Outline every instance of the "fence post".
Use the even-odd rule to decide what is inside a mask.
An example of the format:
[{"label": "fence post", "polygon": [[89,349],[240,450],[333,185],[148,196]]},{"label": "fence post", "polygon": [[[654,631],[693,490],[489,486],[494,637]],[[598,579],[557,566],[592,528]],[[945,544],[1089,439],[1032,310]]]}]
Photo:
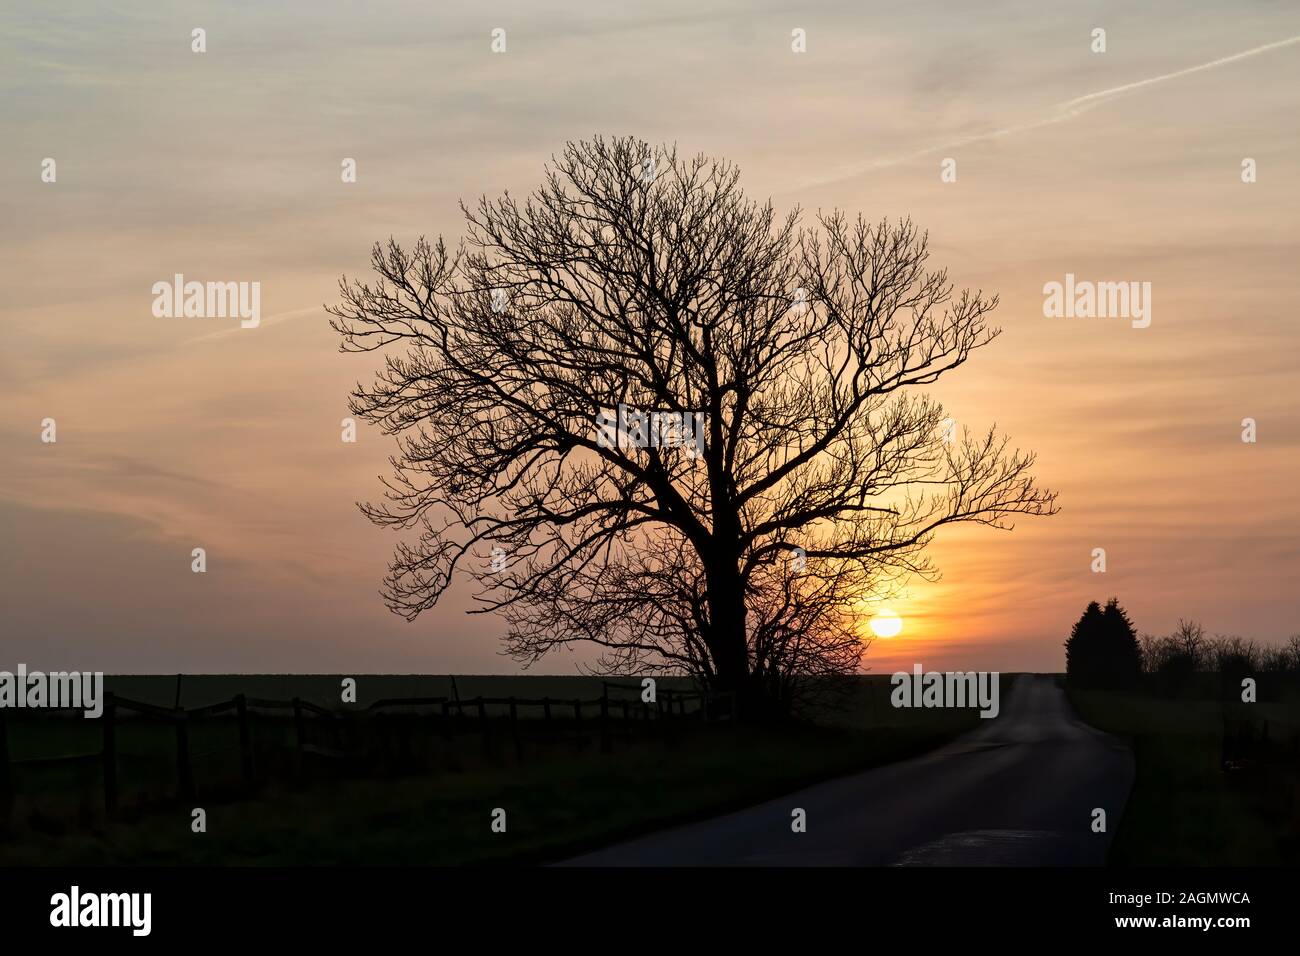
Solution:
[{"label": "fence post", "polygon": [[548,697],[543,698],[544,718],[548,725],[552,718],[551,705],[550,698]]},{"label": "fence post", "polygon": [[184,799],[192,799],[194,795],[194,785],[190,760],[189,736],[188,731],[188,718],[184,711],[179,711],[175,717],[177,767],[179,796]]},{"label": "fence post", "polygon": [[254,782],[254,776],[253,753],[250,727],[246,696],[242,693],[235,696],[235,702],[239,728],[239,736],[241,756],[241,769],[245,785],[251,789]]},{"label": "fence post", "polygon": [[450,702],[444,699],[441,704],[441,712],[442,734],[444,741],[450,741],[452,734],[451,729]]},{"label": "fence post", "polygon": [[671,743],[677,740],[678,730],[673,720],[674,710],[674,702],[677,696],[671,689],[664,692],[658,703],[658,715],[662,739]]},{"label": "fence post", "polygon": [[0,833],[7,829],[10,823],[13,805],[14,794],[7,738],[6,722],[2,711],[0,711]]},{"label": "fence post", "polygon": [[509,703],[511,730],[516,760],[518,762],[522,762],[522,746],[518,723],[518,716],[516,702],[516,697],[509,697]]},{"label": "fence post", "polygon": [[117,783],[117,754],[115,728],[116,701],[114,692],[105,693],[104,711],[100,718],[103,724],[103,735],[102,752],[105,807],[106,816],[111,817],[116,814],[118,802]]},{"label": "fence post", "polygon": [[575,745],[579,751],[584,747],[585,741],[582,735],[582,708],[580,699],[573,699],[573,704],[575,724]]},{"label": "fence post", "polygon": [[305,768],[305,757],[304,753],[305,739],[305,729],[303,709],[300,698],[294,697],[292,703],[295,726],[296,745],[295,752],[295,775],[300,778],[303,776]]},{"label": "fence post", "polygon": [[608,693],[606,689],[605,695],[601,698],[600,721],[600,749],[602,754],[607,754],[612,752],[612,743],[609,722],[609,704]]},{"label": "fence post", "polygon": [[491,749],[491,745],[489,728],[485,704],[483,699],[480,695],[476,700],[479,724],[482,737],[482,748],[484,755],[490,755]]},{"label": "fence post", "polygon": [[399,712],[391,715],[391,722],[397,727],[398,757],[403,771],[409,771],[414,763],[412,749],[412,731],[411,722],[405,714]]}]

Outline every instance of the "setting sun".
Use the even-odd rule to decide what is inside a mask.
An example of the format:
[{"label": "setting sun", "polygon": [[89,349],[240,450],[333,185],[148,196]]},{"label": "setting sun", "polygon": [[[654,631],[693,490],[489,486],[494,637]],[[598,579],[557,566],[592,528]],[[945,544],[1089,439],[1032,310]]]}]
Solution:
[{"label": "setting sun", "polygon": [[883,609],[868,622],[872,631],[877,637],[888,638],[896,636],[901,632],[903,623],[901,617],[891,610]]}]

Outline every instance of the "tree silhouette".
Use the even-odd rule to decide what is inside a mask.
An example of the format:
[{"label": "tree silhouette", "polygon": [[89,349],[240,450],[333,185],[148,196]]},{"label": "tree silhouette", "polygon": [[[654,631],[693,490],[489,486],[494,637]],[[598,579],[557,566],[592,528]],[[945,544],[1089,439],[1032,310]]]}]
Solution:
[{"label": "tree silhouette", "polygon": [[330,309],[345,352],[389,348],[375,385],[354,390],[351,411],[398,438],[384,500],[362,509],[378,525],[420,530],[416,541],[399,543],[383,589],[388,605],[410,620],[435,604],[461,569],[480,582],[478,612],[500,612],[508,623],[506,650],[526,663],[576,641],[600,646],[605,668],[687,670],[711,688],[738,692],[746,706],[789,696],[803,678],[856,671],[865,645],[859,624],[865,603],[888,594],[905,576],[935,574],[923,553],[938,528],[960,521],[1009,528],[1011,516],[1052,514],[1055,494],[1035,486],[1031,456],[1014,450],[996,432],[949,434],[940,405],[913,390],[958,367],[999,333],[985,321],[998,299],[951,288],[943,270],[928,270],[927,238],[910,222],[872,224],[831,211],[805,227],[797,210],[784,217],[744,196],[735,166],[628,138],[571,143],[547,166],[542,186],[523,202],[510,195],[465,206],[466,235],[455,252],[438,242],[373,247],[374,283],[340,281],[342,302]]},{"label": "tree silhouette", "polygon": [[1203,626],[1197,622],[1179,619],[1177,630],[1173,634],[1161,637],[1148,636],[1143,639],[1142,662],[1145,672],[1155,677],[1157,686],[1163,693],[1177,693],[1186,688],[1195,673],[1210,663],[1210,645],[1205,639]]},{"label": "tree silhouette", "polygon": [[1066,642],[1067,675],[1071,682],[1082,687],[1120,688],[1133,686],[1140,678],[1142,667],[1142,648],[1128,614],[1113,596],[1103,608],[1096,601],[1090,602]]},{"label": "tree silhouette", "polygon": [[1125,609],[1112,596],[1103,611],[1103,645],[1108,672],[1108,678],[1112,686],[1120,687],[1133,686],[1139,681],[1142,670],[1141,647],[1135,628]]},{"label": "tree silhouette", "polygon": [[1083,614],[1073,627],[1070,636],[1065,643],[1067,676],[1071,682],[1081,686],[1088,686],[1096,684],[1096,675],[1098,654],[1097,649],[1103,625],[1102,608],[1096,601],[1092,601],[1087,606]]}]

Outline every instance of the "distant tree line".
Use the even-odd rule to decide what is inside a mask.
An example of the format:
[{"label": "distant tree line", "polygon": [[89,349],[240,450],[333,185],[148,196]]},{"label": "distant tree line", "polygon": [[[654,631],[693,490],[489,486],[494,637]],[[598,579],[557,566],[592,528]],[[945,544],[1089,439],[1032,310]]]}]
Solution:
[{"label": "distant tree line", "polygon": [[1300,679],[1300,635],[1292,635],[1283,645],[1265,645],[1237,636],[1206,636],[1203,626],[1199,622],[1180,620],[1176,631],[1166,636],[1142,635],[1141,646],[1144,672],[1157,689],[1174,692],[1181,690],[1191,682],[1194,675],[1201,673],[1218,674],[1223,687],[1239,687],[1241,678],[1263,674],[1285,675]]},{"label": "distant tree line", "polygon": [[1091,601],[1065,641],[1067,678],[1076,687],[1125,689],[1143,686],[1159,691],[1175,693],[1186,689],[1198,674],[1217,674],[1223,687],[1238,687],[1243,677],[1271,674],[1300,679],[1300,635],[1293,635],[1283,645],[1265,645],[1236,636],[1216,635],[1208,638],[1200,622],[1181,620],[1173,633],[1162,636],[1144,634],[1139,637],[1126,610],[1112,597],[1104,606]]}]

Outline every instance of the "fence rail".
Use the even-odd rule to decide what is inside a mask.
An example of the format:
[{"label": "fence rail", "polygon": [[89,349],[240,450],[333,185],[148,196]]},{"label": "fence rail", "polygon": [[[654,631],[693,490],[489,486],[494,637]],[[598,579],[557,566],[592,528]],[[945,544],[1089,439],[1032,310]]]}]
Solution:
[{"label": "fence rail", "polygon": [[[4,711],[0,711],[0,827],[9,824],[15,798],[15,769],[60,767],[101,767],[103,813],[111,818],[118,812],[120,796],[121,731],[133,718],[170,726],[174,739],[175,798],[189,800],[196,795],[193,761],[236,748],[236,744],[196,753],[191,749],[191,732],[197,722],[214,718],[233,719],[238,732],[239,776],[244,789],[252,790],[259,782],[253,727],[255,719],[292,720],[292,762],[295,775],[305,776],[308,757],[346,764],[354,753],[359,726],[374,736],[391,716],[402,718],[395,736],[404,754],[410,749],[410,721],[429,721],[440,739],[480,735],[484,754],[492,752],[496,731],[506,724],[516,760],[523,760],[525,740],[569,739],[584,747],[596,740],[601,753],[613,752],[615,738],[634,740],[638,727],[666,733],[691,718],[703,722],[728,718],[735,712],[732,695],[662,690],[652,704],[641,699],[641,685],[605,682],[600,698],[522,697],[411,697],[379,699],[362,708],[331,709],[304,699],[279,700],[238,696],[193,708],[168,708],[106,692],[104,697],[99,750],[12,759]],[[636,698],[610,697],[610,690],[636,690]],[[426,708],[428,713],[410,713],[409,708]],[[522,718],[521,711],[535,714]]]}]

